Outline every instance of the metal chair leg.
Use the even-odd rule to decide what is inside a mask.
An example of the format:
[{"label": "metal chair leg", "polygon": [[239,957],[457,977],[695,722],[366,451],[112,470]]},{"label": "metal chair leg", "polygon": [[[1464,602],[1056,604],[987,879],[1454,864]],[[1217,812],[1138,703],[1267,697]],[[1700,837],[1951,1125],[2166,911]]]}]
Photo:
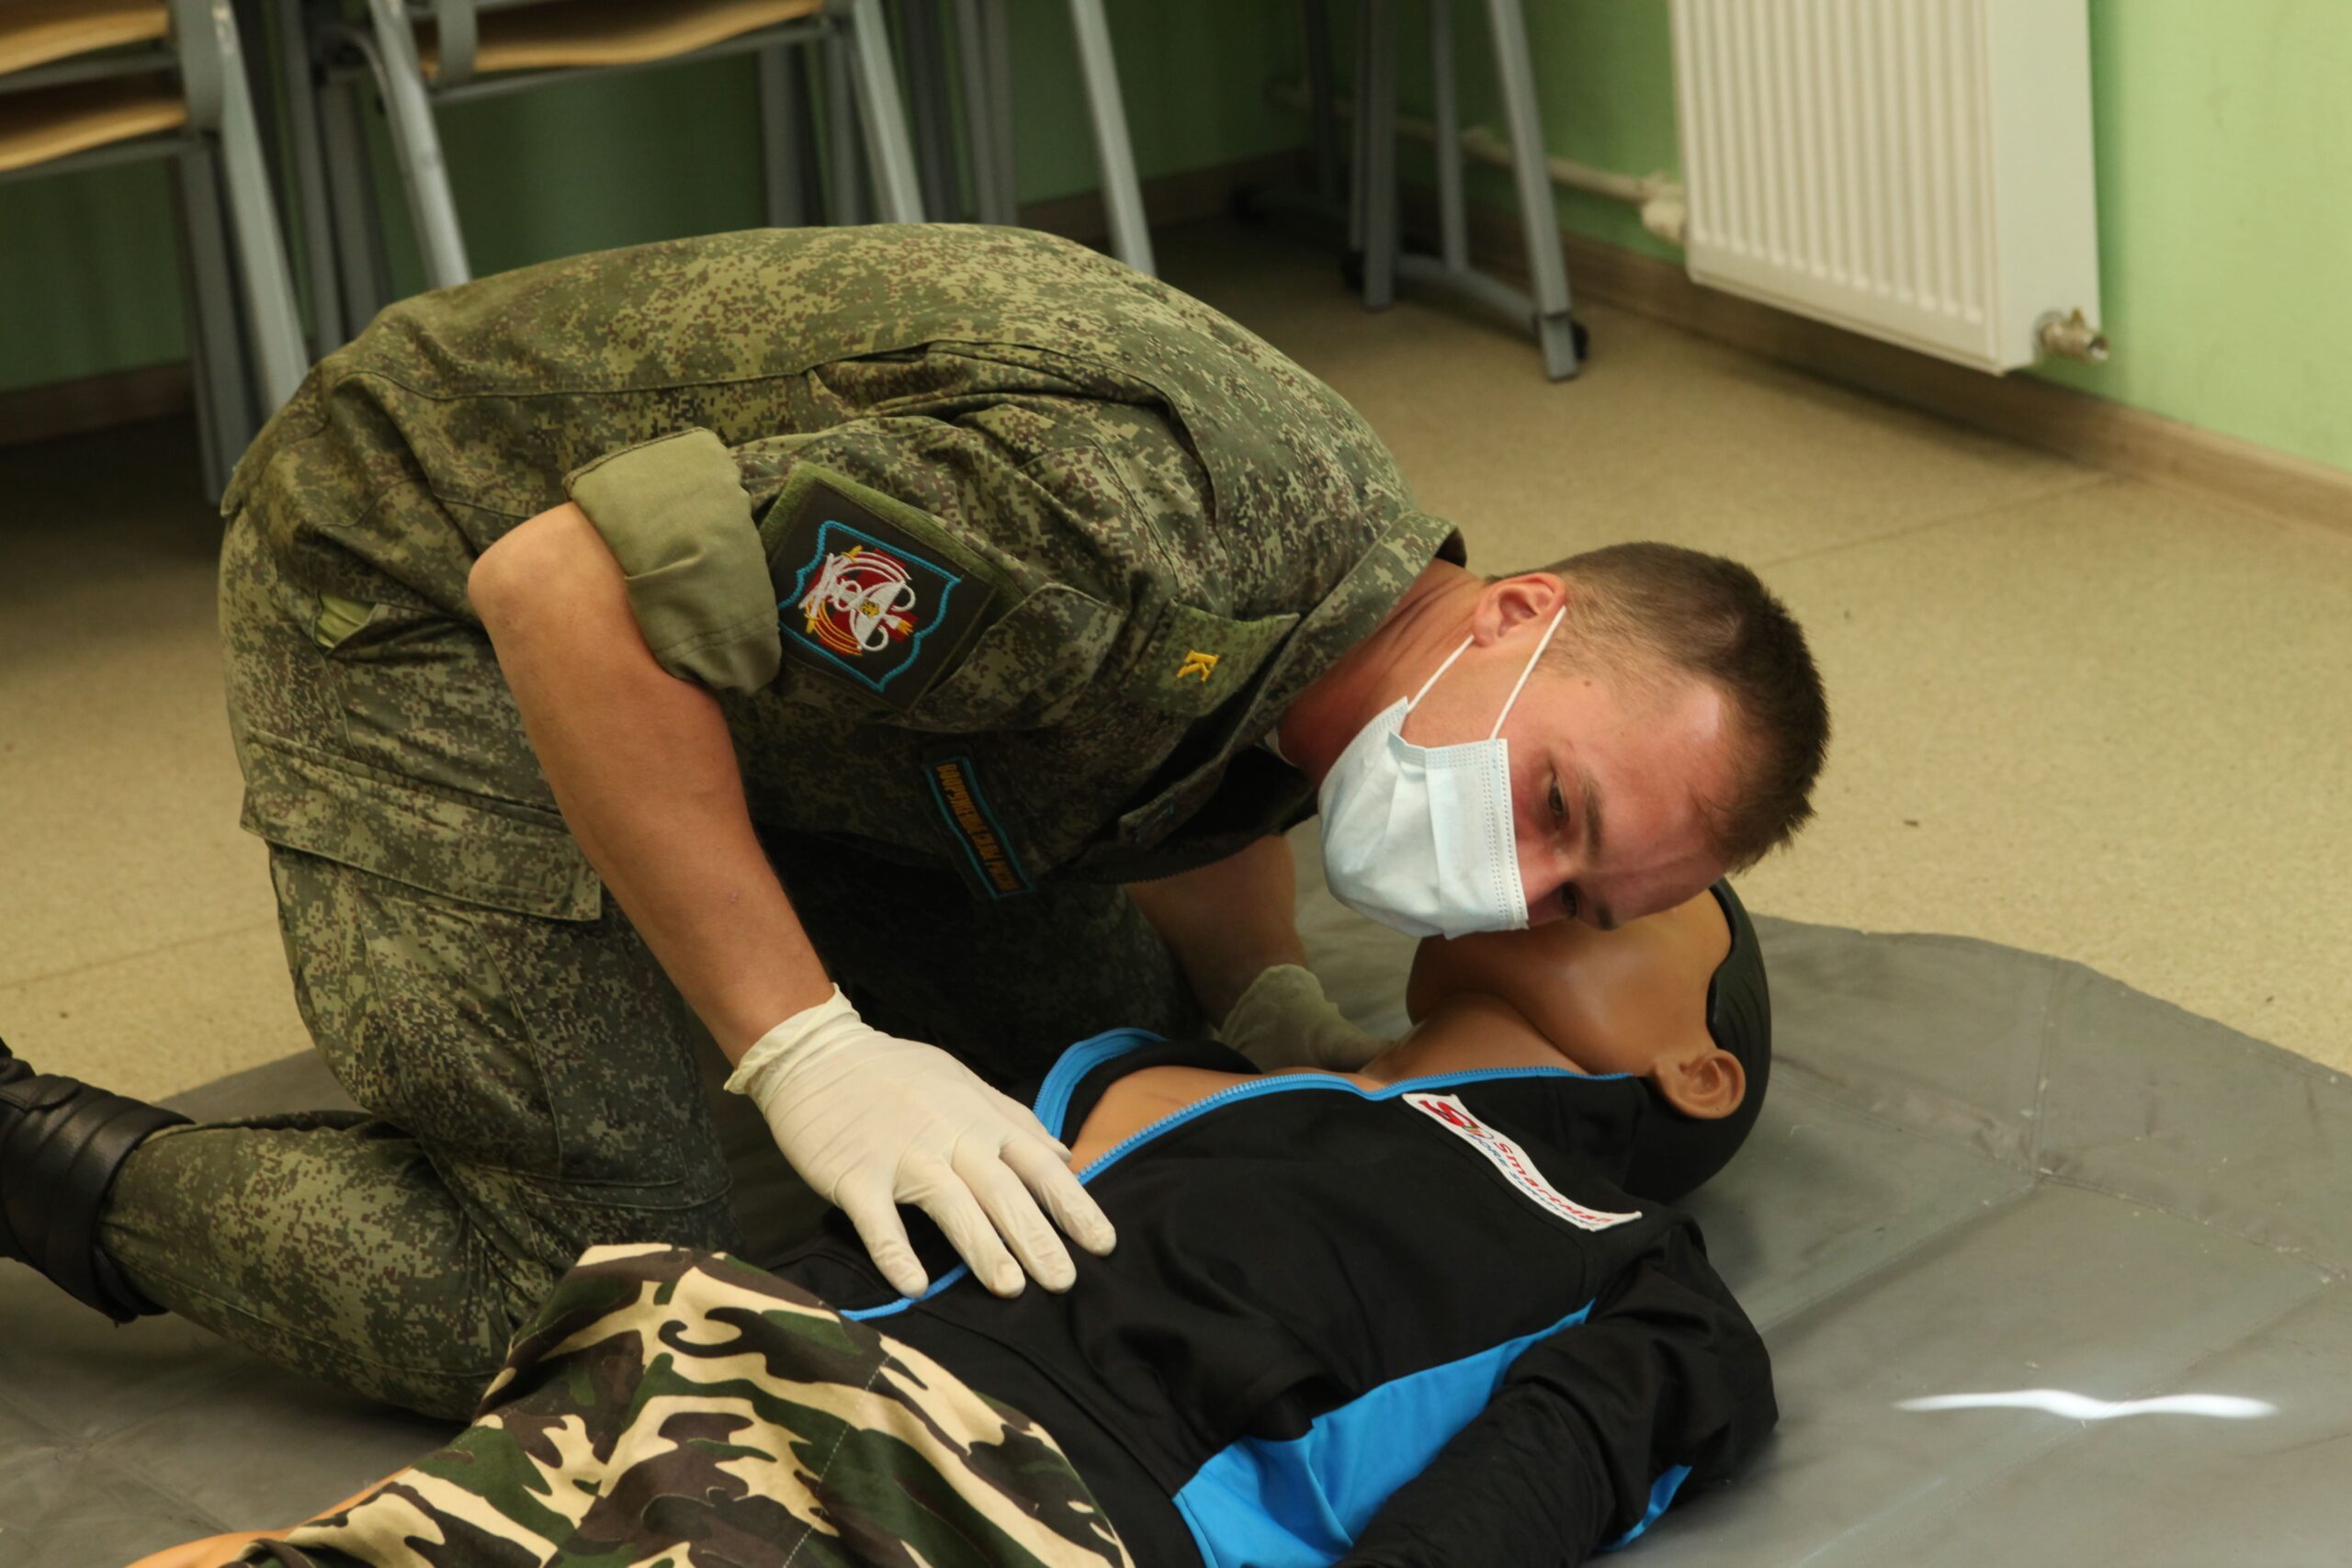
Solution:
[{"label": "metal chair leg", "polygon": [[363,118],[366,109],[361,89],[354,80],[329,78],[323,85],[321,98],[322,150],[328,176],[330,215],[334,234],[331,254],[337,272],[344,313],[336,345],[352,339],[389,301],[390,292],[373,175]]},{"label": "metal chair leg", "polygon": [[273,412],[295,394],[309,367],[280,223],[273,180],[265,157],[243,51],[231,10],[224,5],[211,10],[223,86],[217,172],[230,211],[229,239],[235,246],[251,357],[262,413]]},{"label": "metal chair leg", "polygon": [[1149,275],[1155,271],[1150,238],[1102,0],[1069,0],[1091,114],[1114,254],[1135,269]]},{"label": "metal chair leg", "polygon": [[761,51],[757,55],[757,87],[761,130],[764,215],[770,227],[800,227],[807,222],[806,203],[800,176],[802,161],[799,136],[804,87],[795,45],[783,45]]},{"label": "metal chair leg", "polygon": [[277,42],[277,56],[287,106],[285,151],[290,163],[300,226],[300,241],[310,294],[312,357],[322,357],[348,339],[338,266],[334,259],[331,206],[323,161],[322,93],[304,0],[276,0],[273,12]]},{"label": "metal chair leg", "polygon": [[847,31],[855,79],[855,98],[873,175],[878,209],[887,221],[910,223],[923,220],[922,197],[880,0],[837,0],[837,14]]},{"label": "metal chair leg", "polygon": [[997,185],[1001,207],[997,221],[1012,226],[1019,223],[1019,192],[1009,0],[980,0],[987,67],[989,109],[995,121],[995,132],[991,140],[998,164]]},{"label": "metal chair leg", "polygon": [[1373,0],[1358,0],[1353,65],[1355,111],[1351,137],[1351,152],[1349,165],[1350,187],[1348,202],[1348,251],[1358,259],[1365,254],[1369,166],[1371,162],[1372,128],[1369,108],[1371,101]]},{"label": "metal chair leg", "polygon": [[1364,171],[1364,303],[1369,310],[1383,310],[1394,303],[1399,236],[1398,193],[1396,176],[1396,0],[1366,0],[1362,41],[1367,93],[1359,113],[1366,127]]},{"label": "metal chair leg", "polygon": [[806,222],[816,224],[826,223],[826,139],[820,124],[820,108],[826,98],[823,75],[825,52],[821,46],[805,44],[793,51],[793,69],[796,90],[792,102],[799,192]]},{"label": "metal chair leg", "polygon": [[368,0],[376,47],[371,61],[385,107],[388,127],[413,213],[428,287],[435,289],[469,281],[471,276],[438,134],[411,28],[401,0]]},{"label": "metal chair leg", "polygon": [[229,474],[257,429],[254,392],[243,354],[214,152],[208,145],[199,145],[175,158],[177,199],[184,236],[187,309],[187,330],[208,494],[218,497],[225,489]]},{"label": "metal chair leg", "polygon": [[1329,0],[1304,0],[1301,9],[1303,51],[1308,85],[1310,122],[1316,197],[1334,209],[1343,198],[1340,155],[1338,142],[1336,96]]},{"label": "metal chair leg", "polygon": [[986,23],[979,0],[955,0],[955,31],[965,141],[969,150],[974,212],[977,221],[991,224],[1007,223],[1007,197],[1001,188],[1001,157],[995,143],[999,125],[989,96],[991,85]]},{"label": "metal chair leg", "polygon": [[1461,143],[1451,0],[1427,0],[1432,82],[1432,109],[1442,262],[1451,272],[1466,269],[1469,265],[1464,186]]},{"label": "metal chair leg", "polygon": [[[1301,186],[1279,181],[1263,186],[1253,185],[1234,193],[1235,214],[1253,221],[1281,212],[1299,213],[1327,226],[1346,227],[1354,220],[1349,208],[1357,196],[1351,150],[1343,147],[1329,0],[1302,0],[1298,7],[1299,39],[1307,85],[1310,182]],[[1360,283],[1361,236],[1351,232],[1346,270],[1351,288]]]},{"label": "metal chair leg", "polygon": [[865,223],[865,159],[856,122],[857,114],[850,44],[837,32],[828,37],[822,48],[829,164],[827,218],[830,224],[848,226]]},{"label": "metal chair leg", "polygon": [[[220,458],[221,441],[214,430],[217,397],[209,378],[208,351],[194,256],[195,247],[185,181],[175,170],[168,186],[176,228],[181,237],[176,257],[181,287],[184,339],[188,359],[199,471],[198,481],[207,498],[216,498],[225,491],[227,474]],[[198,155],[192,152],[182,158]]]},{"label": "metal chair leg", "polygon": [[938,0],[898,0],[899,50],[906,85],[905,101],[924,209],[933,220],[954,220],[963,213],[956,150],[950,120],[951,92]]},{"label": "metal chair leg", "polygon": [[1574,375],[1577,367],[1564,254],[1544,145],[1540,115],[1521,0],[1487,0],[1489,22],[1512,151],[1513,173],[1525,240],[1535,309],[1535,327],[1548,374],[1555,380]]}]

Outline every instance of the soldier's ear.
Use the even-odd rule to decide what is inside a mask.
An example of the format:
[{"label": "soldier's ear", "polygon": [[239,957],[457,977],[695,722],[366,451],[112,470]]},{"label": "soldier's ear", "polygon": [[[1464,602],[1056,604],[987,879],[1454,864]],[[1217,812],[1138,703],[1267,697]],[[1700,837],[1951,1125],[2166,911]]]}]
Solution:
[{"label": "soldier's ear", "polygon": [[1473,613],[1472,633],[1482,644],[1490,644],[1532,621],[1540,631],[1573,592],[1564,578],[1554,572],[1533,571],[1494,580],[1482,591]]}]

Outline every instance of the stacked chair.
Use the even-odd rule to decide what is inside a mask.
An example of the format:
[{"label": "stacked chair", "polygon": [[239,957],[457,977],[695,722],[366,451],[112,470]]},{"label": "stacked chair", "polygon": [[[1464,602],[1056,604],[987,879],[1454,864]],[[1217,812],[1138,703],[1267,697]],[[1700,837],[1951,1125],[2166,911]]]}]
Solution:
[{"label": "stacked chair", "polygon": [[[1017,224],[1008,0],[952,0],[952,21],[966,138],[971,153],[973,211],[982,223]],[[1152,273],[1155,263],[1102,0],[1068,0],[1102,187],[1113,254],[1139,271]],[[940,0],[900,0],[899,17],[926,208],[934,218],[952,217],[963,209],[957,198],[954,141],[949,121],[948,51]]]},{"label": "stacked chair", "polygon": [[1397,131],[1397,0],[1359,0],[1354,179],[1350,243],[1363,254],[1363,294],[1368,309],[1384,309],[1393,302],[1398,277],[1451,289],[1532,325],[1547,374],[1555,380],[1573,377],[1579,367],[1579,332],[1572,321],[1564,251],[1556,221],[1521,0],[1485,0],[1505,115],[1532,295],[1471,266],[1469,259],[1451,0],[1427,0],[1442,252],[1434,257],[1403,254],[1400,243],[1396,156]]},{"label": "stacked chair", "polygon": [[[0,0],[0,179],[151,157],[175,158],[185,225],[189,334],[207,486],[216,495],[262,422],[295,391],[310,362],[352,338],[391,297],[369,152],[369,116],[379,109],[418,240],[427,288],[458,285],[472,276],[435,119],[440,106],[600,74],[745,53],[757,61],[767,220],[785,227],[810,221],[811,195],[821,186],[828,221],[962,217],[955,118],[959,107],[971,161],[971,210],[982,222],[1017,223],[1007,0]],[[1069,0],[1116,254],[1146,272],[1154,265],[1102,0]],[[311,297],[307,323],[292,286],[269,159],[274,152],[294,216]],[[911,130],[890,38],[893,18],[915,100]],[[243,31],[261,88],[251,92]],[[816,106],[826,117],[820,164]]]},{"label": "stacked chair", "polygon": [[154,157],[175,161],[183,228],[188,326],[205,482],[215,496],[263,419],[297,389],[308,364],[235,19],[226,0],[7,0],[0,5],[0,178],[27,177]]},{"label": "stacked chair", "polygon": [[836,221],[858,221],[863,171],[869,169],[881,216],[891,220],[920,220],[922,200],[880,0],[364,0],[364,18],[335,0],[245,0],[275,6],[288,103],[287,132],[313,281],[313,327],[322,348],[348,340],[384,302],[387,294],[361,117],[368,89],[379,99],[432,288],[468,281],[471,276],[434,112],[444,104],[520,91],[586,76],[750,52],[758,59],[768,217],[778,225],[803,222],[799,182],[807,141],[796,51],[816,50],[829,84]]}]

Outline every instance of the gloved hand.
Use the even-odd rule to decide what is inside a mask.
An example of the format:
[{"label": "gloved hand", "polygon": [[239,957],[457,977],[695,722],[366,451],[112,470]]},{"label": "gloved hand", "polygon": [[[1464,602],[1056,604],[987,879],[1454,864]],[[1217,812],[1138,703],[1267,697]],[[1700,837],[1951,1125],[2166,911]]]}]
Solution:
[{"label": "gloved hand", "polygon": [[1055,1226],[1097,1255],[1109,1252],[1116,1241],[1111,1223],[1068,1167],[1069,1150],[1050,1136],[1030,1110],[989,1086],[956,1058],[935,1046],[894,1037],[866,1025],[837,987],[830,999],[783,1021],[750,1048],[725,1084],[758,1104],[782,1152],[811,1187],[847,1213],[884,1278],[904,1295],[918,1296],[929,1286],[897,1209],[903,1201],[927,1212],[985,1287],[1002,1297],[1019,1293],[1025,1272],[1051,1291],[1069,1289],[1076,1270]]},{"label": "gloved hand", "polygon": [[1218,1030],[1222,1042],[1264,1070],[1299,1066],[1352,1072],[1378,1055],[1390,1043],[1368,1034],[1349,1021],[1327,998],[1317,978],[1309,970],[1295,964],[1276,964],[1264,969],[1238,999]]}]

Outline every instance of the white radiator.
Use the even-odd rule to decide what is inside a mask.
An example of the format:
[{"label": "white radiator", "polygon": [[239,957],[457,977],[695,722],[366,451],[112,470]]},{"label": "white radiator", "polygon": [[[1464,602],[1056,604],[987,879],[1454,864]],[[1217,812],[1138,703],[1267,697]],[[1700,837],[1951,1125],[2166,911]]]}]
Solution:
[{"label": "white radiator", "polygon": [[1689,216],[1687,265],[1696,281],[1990,371],[2015,369],[2038,358],[2040,323],[2078,311],[2095,331],[2099,310],[2086,0],[1672,0],[1677,90]]}]

